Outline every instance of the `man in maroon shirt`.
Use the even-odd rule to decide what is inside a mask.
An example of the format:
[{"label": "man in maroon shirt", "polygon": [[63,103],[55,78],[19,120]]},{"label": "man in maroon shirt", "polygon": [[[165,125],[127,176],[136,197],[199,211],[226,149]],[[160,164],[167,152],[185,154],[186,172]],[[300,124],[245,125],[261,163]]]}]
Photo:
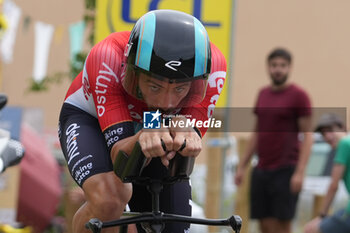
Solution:
[{"label": "man in maroon shirt", "polygon": [[291,56],[289,52],[283,49],[276,49],[270,53],[267,59],[268,70],[271,80],[271,84],[265,87],[260,90],[254,112],[257,117],[255,130],[250,139],[246,150],[238,166],[235,178],[236,185],[240,185],[243,180],[243,175],[248,164],[255,153],[257,154],[259,161],[257,166],[253,169],[251,183],[250,201],[251,207],[251,218],[259,220],[261,232],[266,233],[271,233],[275,232],[284,233],[291,233],[291,221],[295,214],[298,193],[301,191],[305,169],[310,153],[312,143],[311,122],[311,105],[310,100],[306,92],[297,85],[287,82],[291,67]]}]

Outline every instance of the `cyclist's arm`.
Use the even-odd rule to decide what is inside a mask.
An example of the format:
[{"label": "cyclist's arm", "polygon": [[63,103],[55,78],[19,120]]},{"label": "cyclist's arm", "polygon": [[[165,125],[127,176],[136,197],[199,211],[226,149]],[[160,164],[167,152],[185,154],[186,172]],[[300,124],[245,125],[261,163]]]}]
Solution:
[{"label": "cyclist's arm", "polygon": [[136,134],[119,141],[114,144],[111,151],[111,158],[113,162],[115,160],[120,150],[121,150],[130,155],[137,140],[139,142],[143,153],[149,161],[153,157],[160,157],[161,161],[165,166],[169,166],[169,161],[174,157],[176,152],[173,147],[175,143],[174,143],[169,131],[169,129],[165,128],[154,131],[152,130],[146,130],[142,129]]},{"label": "cyclist's arm", "polygon": [[[92,95],[93,102],[98,120],[103,134],[105,138],[108,149],[111,153],[112,160],[114,159],[120,147],[117,145],[124,145],[121,148],[127,152],[129,151],[127,145],[131,148],[138,137],[133,137],[134,133],[134,129],[133,122],[128,109],[128,101],[123,90],[121,83],[122,64],[124,55],[124,48],[127,41],[127,33],[122,32],[120,33],[114,33],[93,47],[88,56],[84,65],[83,80],[86,83],[87,95]],[[124,143],[127,141],[132,141],[129,143]]]}]

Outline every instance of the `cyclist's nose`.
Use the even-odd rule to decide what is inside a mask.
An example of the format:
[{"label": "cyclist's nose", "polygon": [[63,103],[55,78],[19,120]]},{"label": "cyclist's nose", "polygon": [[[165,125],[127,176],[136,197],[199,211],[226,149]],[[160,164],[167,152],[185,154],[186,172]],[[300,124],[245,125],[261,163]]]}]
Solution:
[{"label": "cyclist's nose", "polygon": [[170,93],[165,93],[159,100],[159,107],[163,109],[164,110],[166,110],[174,108],[177,106],[177,97]]}]

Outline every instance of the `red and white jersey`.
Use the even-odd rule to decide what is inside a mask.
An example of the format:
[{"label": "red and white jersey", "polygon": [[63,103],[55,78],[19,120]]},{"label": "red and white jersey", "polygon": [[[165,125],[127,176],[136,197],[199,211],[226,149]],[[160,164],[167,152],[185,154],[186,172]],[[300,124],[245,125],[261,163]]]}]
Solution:
[{"label": "red and white jersey", "polygon": [[[97,118],[101,127],[101,131],[105,134],[106,140],[111,133],[107,131],[119,129],[119,124],[125,123],[142,122],[143,112],[147,107],[144,102],[133,97],[127,94],[121,83],[124,76],[124,70],[123,65],[126,61],[124,54],[125,47],[128,42],[130,32],[125,31],[113,33],[94,46],[90,52],[85,62],[83,70],[74,80],[69,89],[65,98],[65,102],[79,108]],[[216,46],[211,43],[212,61],[210,74],[205,98],[201,103],[193,107],[180,110],[181,114],[191,115],[195,119],[204,121],[211,117],[216,103],[223,88],[226,75],[226,61],[223,55]],[[204,127],[200,129],[202,136],[208,129]]]}]

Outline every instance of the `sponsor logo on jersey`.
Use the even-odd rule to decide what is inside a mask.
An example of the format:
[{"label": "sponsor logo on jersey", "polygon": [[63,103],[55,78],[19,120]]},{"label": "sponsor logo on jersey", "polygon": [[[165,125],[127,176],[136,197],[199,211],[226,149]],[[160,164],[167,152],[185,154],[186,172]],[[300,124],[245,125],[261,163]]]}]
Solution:
[{"label": "sponsor logo on jersey", "polygon": [[78,150],[77,138],[79,135],[78,131],[77,130],[81,127],[76,124],[77,123],[71,123],[73,124],[69,125],[65,133],[67,138],[66,141],[66,147],[67,145],[66,151],[67,149],[68,164],[70,164],[73,158],[74,158],[80,154]]},{"label": "sponsor logo on jersey", "polygon": [[92,162],[90,162],[86,164],[79,167],[78,168],[75,172],[74,174],[74,178],[77,182],[78,184],[82,184],[81,183],[84,179],[85,178],[90,174],[90,170],[94,167],[93,166]]},{"label": "sponsor logo on jersey", "polygon": [[91,97],[91,92],[90,85],[87,75],[84,74],[87,72],[84,72],[83,81],[83,90],[84,96],[86,100],[89,100],[90,95]]},{"label": "sponsor logo on jersey", "polygon": [[222,92],[226,75],[226,72],[222,71],[218,71],[211,74],[210,75],[208,79],[208,84],[210,88],[216,88],[217,90],[217,94],[213,95],[210,99],[210,104],[208,107],[208,111],[207,116],[210,118],[213,114],[215,106],[219,98],[221,92]]},{"label": "sponsor logo on jersey", "polygon": [[118,84],[119,80],[117,76],[113,71],[107,64],[103,62],[102,64],[105,69],[103,70],[104,69],[99,70],[99,74],[96,79],[96,85],[95,89],[97,105],[97,113],[99,117],[103,116],[105,112],[105,106],[107,99],[106,95],[108,87],[108,83],[109,85],[112,81],[113,77]]},{"label": "sponsor logo on jersey", "polygon": [[88,159],[94,157],[91,155],[87,155],[89,156],[85,156],[77,161],[73,166],[71,170],[73,172],[74,172],[77,166],[84,161]]},{"label": "sponsor logo on jersey", "polygon": [[138,113],[136,108],[135,105],[131,104],[129,104],[128,107],[131,117],[136,120],[140,122],[142,121],[142,118],[140,114]]},{"label": "sponsor logo on jersey", "polygon": [[122,135],[124,131],[123,127],[119,127],[118,129],[108,130],[108,131],[104,133],[105,138],[107,142],[107,146],[109,147],[115,143],[120,139],[120,135]]}]

